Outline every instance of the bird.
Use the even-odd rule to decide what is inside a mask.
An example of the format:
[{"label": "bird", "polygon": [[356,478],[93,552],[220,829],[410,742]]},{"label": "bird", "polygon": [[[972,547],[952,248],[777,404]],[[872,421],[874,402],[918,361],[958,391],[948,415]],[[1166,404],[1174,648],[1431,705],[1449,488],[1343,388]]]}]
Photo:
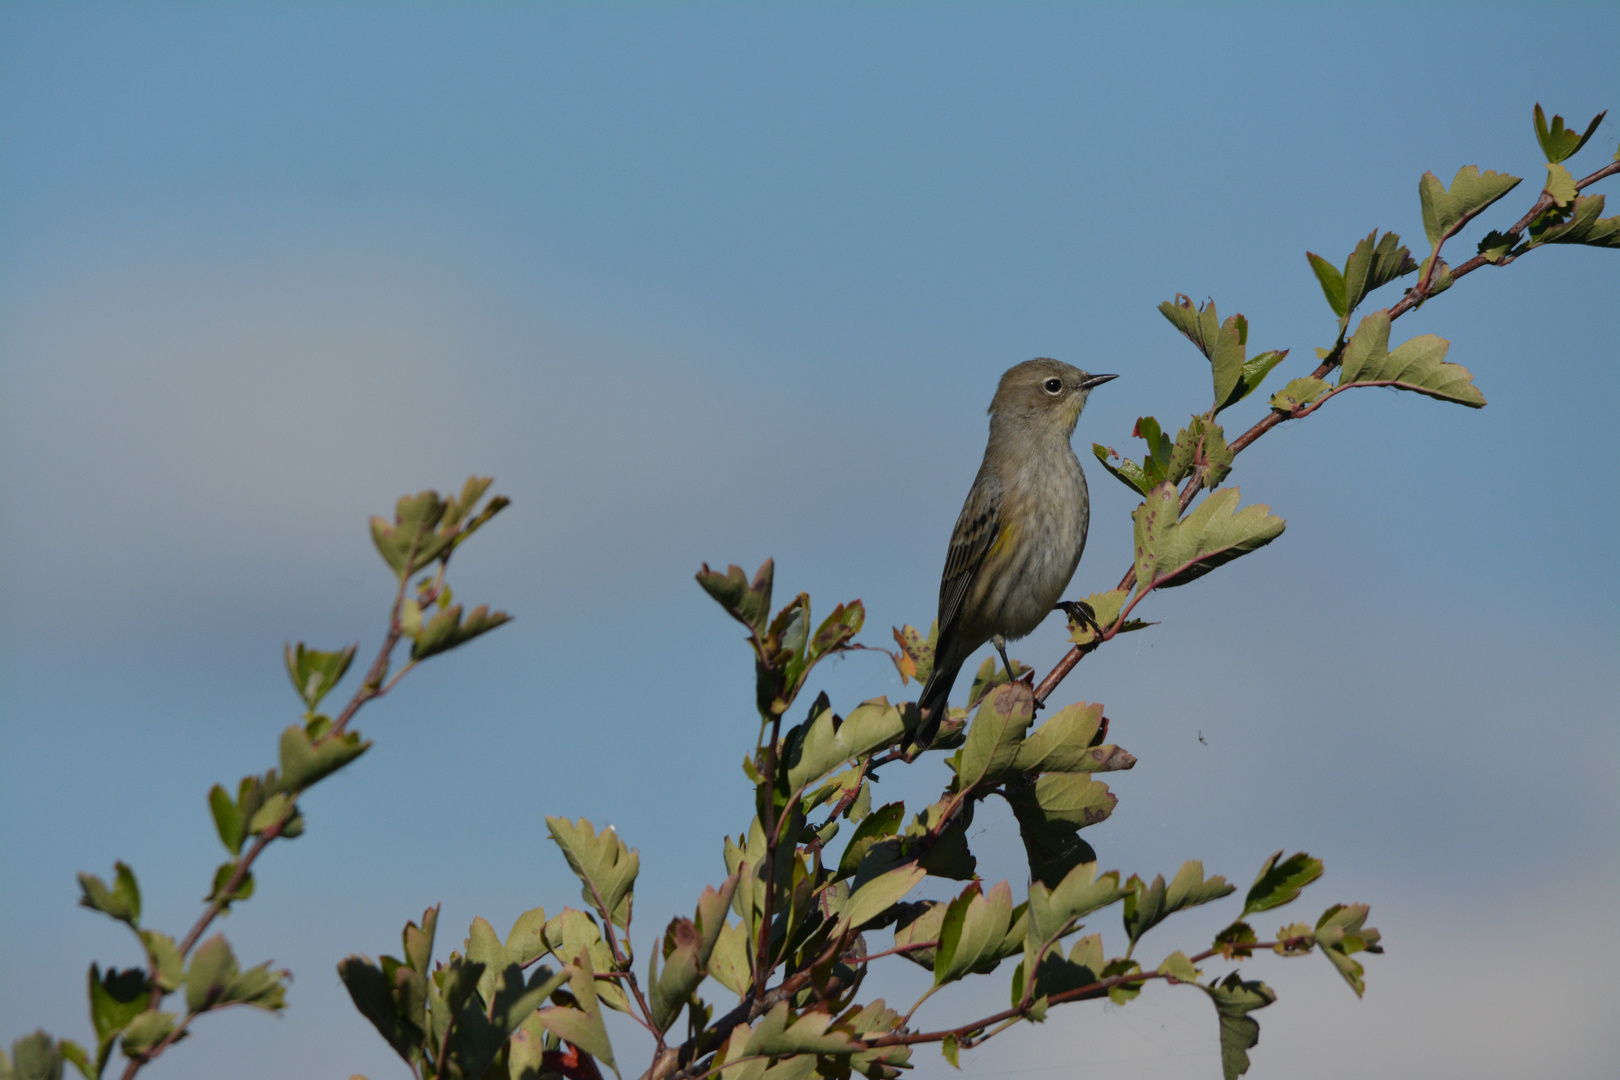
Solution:
[{"label": "bird", "polygon": [[1052,358],[1036,358],[1013,366],[1002,375],[989,408],[989,437],[984,458],[953,531],[941,580],[934,665],[917,703],[922,719],[908,743],[929,746],[945,716],[950,692],[964,662],[986,642],[992,642],[1012,678],[1004,642],[1030,634],[1057,605],[1074,575],[1084,549],[1089,523],[1089,495],[1085,476],[1070,441],[1091,389],[1117,377],[1112,374],[1092,374]]}]

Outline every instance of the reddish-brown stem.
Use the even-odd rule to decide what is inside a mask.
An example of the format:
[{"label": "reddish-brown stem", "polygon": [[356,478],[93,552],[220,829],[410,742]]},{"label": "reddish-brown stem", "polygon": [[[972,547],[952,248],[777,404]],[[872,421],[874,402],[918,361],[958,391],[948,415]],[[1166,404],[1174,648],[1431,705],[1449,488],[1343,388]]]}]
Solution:
[{"label": "reddish-brown stem", "polygon": [[665,1047],[663,1036],[653,1023],[650,1009],[634,973],[630,968],[630,956],[621,948],[614,927],[612,916],[594,882],[587,880],[595,906],[603,918],[603,926],[614,961],[623,969],[624,981],[630,987],[642,1016],[629,1015],[653,1035],[657,1044],[657,1051],[660,1055]]}]

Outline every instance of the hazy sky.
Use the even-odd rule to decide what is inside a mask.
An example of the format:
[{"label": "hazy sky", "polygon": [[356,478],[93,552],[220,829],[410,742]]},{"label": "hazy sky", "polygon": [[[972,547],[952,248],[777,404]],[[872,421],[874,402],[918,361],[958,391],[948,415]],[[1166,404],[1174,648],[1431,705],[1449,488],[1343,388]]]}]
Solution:
[{"label": "hazy sky", "polygon": [[[867,602],[869,644],[931,617],[947,536],[983,449],[984,407],[1003,368],[1038,354],[1121,375],[1094,395],[1075,442],[1126,446],[1137,415],[1179,424],[1209,396],[1208,366],[1154,309],[1179,291],[1249,316],[1252,347],[1295,350],[1273,383],[1306,373],[1335,330],[1303,252],[1339,260],[1375,225],[1423,247],[1417,178],[1475,163],[1529,178],[1456,247],[1522,214],[1545,175],[1530,123],[1536,101],[1578,123],[1620,103],[1616,6],[1064,6],[108,5],[11,3],[0,8],[0,1020],[4,1042],[37,1026],[85,1040],[84,968],[137,960],[122,928],[76,906],[75,871],[136,867],[150,924],[183,933],[220,859],[203,794],[266,766],[298,707],[280,666],[283,642],[376,647],[391,585],[364,526],[400,494],[489,472],[514,504],[456,563],[457,596],[514,612],[514,625],[426,667],[358,721],[375,749],[304,800],[309,832],[261,861],[256,896],[223,924],[246,964],[272,957],[296,973],[286,1016],[220,1016],[150,1070],[154,1077],[404,1076],[404,1068],[349,1003],[334,970],[345,953],[396,951],[400,924],[442,900],[441,956],[479,913],[504,930],[521,910],[579,904],[578,887],[544,831],[548,812],[614,823],[643,856],[635,938],[640,948],[723,874],[719,836],[747,825],[748,789],[737,765],[754,736],[749,663],[737,629],[690,579],[700,563],[777,561],[778,593]],[[1617,512],[1611,495],[1620,255],[1556,248],[1472,277],[1396,325],[1395,338],[1441,333],[1491,402],[1479,412],[1391,391],[1358,391],[1256,443],[1230,480],[1290,521],[1270,548],[1143,607],[1160,625],[1088,658],[1059,699],[1103,701],[1138,768],[1112,778],[1118,812],[1089,834],[1106,866],[1152,875],[1193,857],[1244,885],[1272,850],[1305,848],[1329,870],[1287,919],[1311,919],[1334,900],[1370,902],[1386,943],[1359,1002],[1320,958],[1248,963],[1282,998],[1263,1013],[1252,1077],[1600,1077],[1620,1058],[1613,896],[1620,882]],[[1127,1008],[1072,1007],[963,1060],[978,1075],[1062,1075],[1127,1066],[1144,1079],[1218,1076],[1215,1017],[1200,994],[1156,986]],[[1129,564],[1131,494],[1093,465],[1094,531],[1073,594],[1107,588]],[[820,680],[839,704],[911,693],[880,654],[855,654]],[[974,824],[988,881],[1026,874],[1012,823],[988,811]],[[1010,969],[918,1015],[932,1026],[1000,1007]],[[1148,953],[1198,945],[1236,912],[1230,903],[1155,930]],[[1013,651],[1044,670],[1064,649],[1057,618]],[[945,775],[931,762],[880,794],[925,801]],[[1616,152],[1612,119],[1572,166],[1583,176]],[[895,999],[920,991],[920,971],[882,984]],[[619,1057],[638,1071],[646,1048],[622,1031]],[[1234,431],[1264,412],[1260,396],[1231,411]],[[936,1050],[921,1049],[918,1077],[948,1074]]]}]

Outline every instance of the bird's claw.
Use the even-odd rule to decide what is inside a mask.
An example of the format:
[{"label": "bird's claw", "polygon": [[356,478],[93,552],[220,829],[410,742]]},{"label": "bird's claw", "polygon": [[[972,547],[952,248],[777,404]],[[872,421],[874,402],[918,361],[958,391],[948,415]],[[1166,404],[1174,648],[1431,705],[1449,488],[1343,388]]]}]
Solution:
[{"label": "bird's claw", "polygon": [[1055,605],[1056,610],[1061,610],[1074,622],[1093,631],[1097,639],[1101,639],[1104,632],[1096,618],[1095,611],[1090,604],[1083,601],[1061,601]]}]

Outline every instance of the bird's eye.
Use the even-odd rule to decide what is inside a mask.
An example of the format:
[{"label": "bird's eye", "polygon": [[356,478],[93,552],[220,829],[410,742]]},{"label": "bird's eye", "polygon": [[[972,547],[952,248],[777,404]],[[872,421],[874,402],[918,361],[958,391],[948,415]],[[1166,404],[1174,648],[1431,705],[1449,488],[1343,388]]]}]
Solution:
[{"label": "bird's eye", "polygon": [[1053,395],[1059,394],[1063,388],[1063,384],[1061,378],[1053,377],[1048,379],[1043,383],[1043,387],[1046,392]]}]

